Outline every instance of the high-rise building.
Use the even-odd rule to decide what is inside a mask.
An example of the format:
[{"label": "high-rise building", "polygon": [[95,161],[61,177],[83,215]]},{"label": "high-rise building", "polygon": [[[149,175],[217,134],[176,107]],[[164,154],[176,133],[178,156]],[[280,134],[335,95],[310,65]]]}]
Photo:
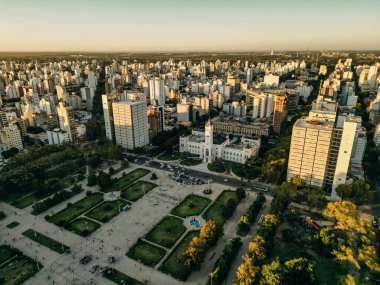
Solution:
[{"label": "high-rise building", "polygon": [[293,127],[288,167],[287,180],[290,181],[293,176],[299,176],[305,184],[323,188],[331,193],[331,198],[338,198],[335,190],[338,185],[346,183],[347,175],[354,145],[355,138],[358,125],[357,118],[353,116],[340,115],[337,120],[324,117],[325,113],[314,110],[308,117],[297,120]]},{"label": "high-rise building", "polygon": [[115,102],[112,104],[112,108],[115,132],[115,138],[116,144],[120,145],[124,148],[131,150],[145,146],[149,143],[148,123],[147,116],[147,108],[145,102],[137,101],[133,102],[129,101],[121,101],[119,102]]},{"label": "high-rise building", "polygon": [[3,126],[5,127],[0,128],[0,142],[1,142],[6,145],[10,148],[16,148],[20,150],[24,149],[23,148],[23,145],[20,130],[16,124],[10,124],[7,126]]},{"label": "high-rise building", "polygon": [[76,127],[74,112],[73,108],[65,105],[63,102],[59,102],[59,104],[57,108],[58,117],[59,121],[60,129],[68,133],[71,142],[75,144],[78,143],[78,137]]},{"label": "high-rise building", "polygon": [[376,124],[378,125],[376,126],[373,140],[377,147],[378,146],[380,145],[380,124]]},{"label": "high-rise building", "polygon": [[277,134],[280,134],[283,121],[287,114],[286,100],[286,96],[284,95],[276,95],[274,101],[274,106],[273,125],[273,132]]},{"label": "high-rise building", "polygon": [[164,84],[164,80],[158,77],[149,80],[149,87],[150,97],[150,101],[152,105],[156,105],[160,106],[165,104],[165,97]]},{"label": "high-rise building", "polygon": [[109,94],[102,95],[102,100],[103,110],[105,125],[106,136],[110,141],[115,142],[115,133],[113,119],[112,105],[113,103],[119,101],[119,98],[117,93],[107,93]]},{"label": "high-rise building", "polygon": [[164,119],[163,113],[164,111],[162,106],[160,107],[151,107],[151,108],[147,110],[147,114],[149,127],[149,133],[150,137],[156,136],[159,132],[163,131]]}]

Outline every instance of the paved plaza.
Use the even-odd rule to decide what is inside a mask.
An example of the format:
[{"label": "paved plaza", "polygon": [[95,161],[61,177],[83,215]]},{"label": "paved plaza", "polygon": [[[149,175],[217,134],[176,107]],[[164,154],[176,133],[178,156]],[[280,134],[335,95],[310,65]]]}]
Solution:
[{"label": "paved plaza", "polygon": [[[46,221],[44,217],[58,212],[66,207],[67,203],[74,203],[84,197],[87,190],[97,191],[98,187],[86,187],[86,180],[82,182],[84,191],[37,216],[31,215],[32,207],[30,206],[21,210],[4,203],[0,203],[0,207],[8,216],[0,222],[1,244],[9,244],[42,263],[44,267],[33,277],[24,283],[37,285],[44,284],[114,284],[97,273],[92,273],[91,269],[95,264],[103,267],[110,266],[140,281],[159,285],[184,284],[184,283],[173,278],[161,272],[157,269],[175,247],[174,245],[154,268],[146,266],[126,256],[129,249],[136,243],[138,239],[143,237],[164,217],[170,214],[173,208],[177,206],[186,196],[193,193],[202,196],[206,196],[201,192],[206,188],[211,187],[213,193],[207,197],[213,200],[224,190],[229,188],[215,183],[208,185],[180,185],[176,182],[168,178],[168,172],[143,165],[132,165],[124,172],[130,172],[139,167],[146,168],[157,174],[158,180],[152,181],[159,185],[134,203],[129,211],[122,212],[107,223],[102,223],[100,228],[85,238],[68,231]],[[209,274],[212,270],[215,261],[221,253],[229,239],[236,236],[237,221],[257,196],[254,192],[250,192],[247,196],[238,206],[233,216],[224,225],[224,235],[216,246],[208,251],[200,271],[194,272],[185,283],[186,284],[205,284]],[[59,254],[23,236],[22,232],[31,228],[71,247],[71,253]],[[80,264],[79,260],[86,255],[92,255],[92,261],[85,265]],[[242,253],[246,250],[250,235],[243,239]],[[12,229],[7,228],[6,225],[16,220],[20,225]],[[116,262],[110,265],[107,259],[110,255],[116,257]],[[150,173],[141,179],[150,182]],[[184,219],[185,226],[189,229],[189,219]],[[121,177],[121,173],[117,173],[115,177]],[[240,262],[240,255],[235,263]],[[175,243],[179,244],[180,239]]]}]

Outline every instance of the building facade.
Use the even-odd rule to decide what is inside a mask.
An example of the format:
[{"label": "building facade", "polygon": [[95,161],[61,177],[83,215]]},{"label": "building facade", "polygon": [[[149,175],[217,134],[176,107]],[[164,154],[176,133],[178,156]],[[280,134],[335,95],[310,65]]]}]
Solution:
[{"label": "building facade", "polygon": [[123,148],[131,150],[142,147],[149,144],[148,122],[147,117],[147,110],[145,102],[138,101],[134,102],[126,101],[121,101],[112,103],[113,118],[115,133],[115,139],[116,143],[122,146]]}]

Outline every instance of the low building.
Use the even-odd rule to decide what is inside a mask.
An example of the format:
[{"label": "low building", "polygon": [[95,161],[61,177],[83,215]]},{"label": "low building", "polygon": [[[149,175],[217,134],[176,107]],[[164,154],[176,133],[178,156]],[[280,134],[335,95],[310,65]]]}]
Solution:
[{"label": "low building", "polygon": [[206,162],[211,162],[217,159],[221,159],[244,164],[247,159],[258,154],[260,146],[260,138],[252,138],[242,137],[237,144],[229,140],[228,136],[221,134],[213,134],[213,124],[209,121],[205,127],[205,132],[197,131],[193,130],[191,135],[180,137],[180,152],[188,152],[198,156]]},{"label": "low building", "polygon": [[69,133],[68,133],[64,131],[59,128],[56,128],[52,130],[48,130],[46,134],[47,134],[48,143],[50,144],[61,145],[64,143],[68,143],[70,142],[70,138]]},{"label": "low building", "polygon": [[268,136],[270,132],[270,128],[271,124],[265,122],[261,122],[256,120],[252,121],[247,120],[247,118],[233,117],[226,117],[222,118],[220,117],[216,117],[212,119],[212,121],[214,127],[214,131],[217,133],[232,134],[242,136],[254,137],[258,136],[259,137],[263,135]]}]

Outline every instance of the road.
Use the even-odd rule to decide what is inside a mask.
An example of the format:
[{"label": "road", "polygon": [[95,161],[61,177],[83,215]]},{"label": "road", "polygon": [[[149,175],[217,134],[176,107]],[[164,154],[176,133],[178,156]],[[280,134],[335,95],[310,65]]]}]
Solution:
[{"label": "road", "polygon": [[[266,186],[270,189],[266,194],[271,194],[271,192],[275,187],[274,185],[268,184],[261,182],[249,182],[245,180],[239,179],[231,175],[219,174],[214,174],[210,172],[204,172],[197,170],[195,170],[179,164],[178,162],[173,162],[167,161],[163,164],[172,166],[172,168],[179,167],[184,170],[185,174],[189,176],[195,177],[206,181],[211,179],[216,183],[230,187],[236,188],[240,187],[249,188],[253,189],[255,184],[258,184]],[[140,165],[147,165],[151,167],[173,173],[174,172],[167,167],[161,168],[160,161],[159,162],[147,157],[142,156],[128,155],[130,154],[124,156],[131,162]]]}]

